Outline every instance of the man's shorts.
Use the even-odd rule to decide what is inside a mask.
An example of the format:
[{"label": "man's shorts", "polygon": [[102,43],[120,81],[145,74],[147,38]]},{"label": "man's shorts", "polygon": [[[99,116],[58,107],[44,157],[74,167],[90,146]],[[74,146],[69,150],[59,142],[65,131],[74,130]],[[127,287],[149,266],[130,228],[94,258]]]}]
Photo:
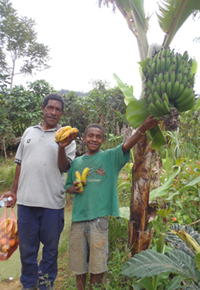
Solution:
[{"label": "man's shorts", "polygon": [[88,272],[94,274],[99,274],[107,271],[108,244],[108,220],[106,217],[102,217],[90,221],[78,222],[72,222],[69,240],[69,265],[68,269],[72,271],[77,275],[84,274]]}]

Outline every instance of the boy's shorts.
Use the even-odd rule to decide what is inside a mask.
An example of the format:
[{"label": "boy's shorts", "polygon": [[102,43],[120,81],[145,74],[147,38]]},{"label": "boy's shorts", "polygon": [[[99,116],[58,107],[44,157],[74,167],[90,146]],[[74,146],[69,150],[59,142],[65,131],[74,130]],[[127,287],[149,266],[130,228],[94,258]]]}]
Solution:
[{"label": "boy's shorts", "polygon": [[77,275],[84,274],[88,272],[94,274],[99,274],[107,271],[108,242],[108,218],[102,217],[90,221],[78,222],[72,222],[69,240],[69,265],[68,269],[72,271]]}]

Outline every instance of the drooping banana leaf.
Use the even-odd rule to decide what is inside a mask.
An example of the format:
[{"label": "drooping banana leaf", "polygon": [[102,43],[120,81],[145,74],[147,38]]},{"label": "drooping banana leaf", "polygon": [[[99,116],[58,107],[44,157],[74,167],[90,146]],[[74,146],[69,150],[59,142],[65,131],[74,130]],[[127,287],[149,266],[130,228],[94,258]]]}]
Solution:
[{"label": "drooping banana leaf", "polygon": [[161,0],[159,5],[159,9],[160,13],[159,14],[157,13],[158,20],[161,28],[167,35],[167,36],[164,42],[164,47],[168,47],[172,41],[172,40],[177,32],[190,15],[196,10],[200,10],[200,1],[198,0]]}]

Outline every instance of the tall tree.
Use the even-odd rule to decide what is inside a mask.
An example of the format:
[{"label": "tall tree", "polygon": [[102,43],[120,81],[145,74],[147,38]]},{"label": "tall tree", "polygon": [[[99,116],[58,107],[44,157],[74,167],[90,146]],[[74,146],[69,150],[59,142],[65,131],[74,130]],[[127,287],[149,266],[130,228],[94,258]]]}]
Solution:
[{"label": "tall tree", "polygon": [[[159,12],[161,13],[157,14],[159,24],[164,33],[164,39],[162,44],[148,44],[147,34],[150,18],[145,14],[144,5],[144,0],[99,0],[98,3],[101,8],[102,3],[108,6],[111,2],[115,11],[116,7],[121,12],[127,23],[130,30],[136,38],[140,55],[140,60],[144,61],[148,58],[150,58],[158,51],[162,48],[167,48],[171,43],[177,32],[192,13],[196,10],[200,9],[200,0],[159,0]],[[150,231],[147,229],[149,220],[152,210],[149,205],[149,197],[151,177],[151,166],[155,152],[152,147],[152,142],[149,142],[146,134],[134,148],[134,153],[135,161],[132,172],[133,174],[131,192],[129,231],[129,237],[128,241],[132,251],[132,255],[148,248],[151,242],[153,234],[153,230]],[[138,103],[130,90],[116,77],[119,86],[124,91],[125,99],[127,106],[127,119],[133,128],[142,123],[147,116],[147,110],[140,110],[140,105],[144,96],[144,92],[141,92],[141,99]],[[154,136],[153,137],[154,143],[157,143],[157,148],[163,144],[162,135],[159,127],[153,129]]]},{"label": "tall tree", "polygon": [[[0,0],[0,58],[1,70],[5,73],[9,74],[11,78],[11,88],[13,85],[13,79],[16,74],[20,74],[31,75],[36,73],[36,71],[40,71],[49,68],[48,62],[50,58],[49,53],[49,48],[43,44],[37,42],[37,34],[35,30],[35,21],[30,18],[18,16],[16,10],[12,7],[12,3],[8,0]],[[18,70],[16,73],[17,62],[19,59],[21,64]]]}]

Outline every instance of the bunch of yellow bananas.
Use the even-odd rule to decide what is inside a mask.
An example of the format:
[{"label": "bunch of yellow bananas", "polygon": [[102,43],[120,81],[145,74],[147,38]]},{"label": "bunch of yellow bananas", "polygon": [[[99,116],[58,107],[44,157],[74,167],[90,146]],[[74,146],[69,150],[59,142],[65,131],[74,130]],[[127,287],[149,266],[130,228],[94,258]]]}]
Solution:
[{"label": "bunch of yellow bananas", "polygon": [[195,102],[195,97],[193,88],[194,86],[194,75],[191,69],[194,60],[189,58],[187,51],[182,55],[179,53],[174,54],[174,50],[169,50],[171,48],[163,49],[158,52],[155,56],[149,59],[146,66],[143,70],[146,80],[145,81],[145,96],[147,97],[148,105],[148,109],[150,114],[156,117],[160,117],[164,115],[168,115],[171,107],[175,107],[179,112],[183,112],[189,110],[194,106]]},{"label": "bunch of yellow bananas", "polygon": [[87,178],[89,170],[89,168],[87,167],[83,170],[82,174],[78,171],[75,172],[76,181],[83,181],[83,183],[80,182],[78,185],[78,186],[82,186],[80,189],[82,192],[83,190],[83,185],[87,185]]},{"label": "bunch of yellow bananas", "polygon": [[73,133],[78,132],[78,129],[77,128],[73,128],[70,126],[66,126],[62,127],[56,131],[55,136],[55,142],[59,142],[63,143],[63,141],[71,134],[69,133]]},{"label": "bunch of yellow bananas", "polygon": [[19,242],[18,237],[18,232],[17,221],[13,219],[9,218],[7,218],[0,223],[0,254],[3,253],[8,253],[12,248],[14,246],[18,245]]}]

